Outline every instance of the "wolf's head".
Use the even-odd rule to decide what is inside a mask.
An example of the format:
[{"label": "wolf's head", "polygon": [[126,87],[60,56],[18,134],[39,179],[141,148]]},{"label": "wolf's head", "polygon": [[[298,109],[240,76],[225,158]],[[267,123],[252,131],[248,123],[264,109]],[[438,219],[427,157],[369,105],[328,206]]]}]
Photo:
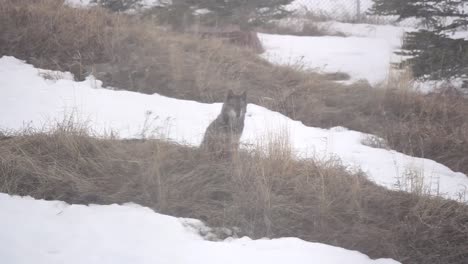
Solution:
[{"label": "wolf's head", "polygon": [[246,110],[247,104],[246,95],[247,97],[246,91],[239,95],[235,95],[232,90],[229,90],[225,102],[224,101],[222,112],[224,117],[226,121],[243,121],[245,117]]}]

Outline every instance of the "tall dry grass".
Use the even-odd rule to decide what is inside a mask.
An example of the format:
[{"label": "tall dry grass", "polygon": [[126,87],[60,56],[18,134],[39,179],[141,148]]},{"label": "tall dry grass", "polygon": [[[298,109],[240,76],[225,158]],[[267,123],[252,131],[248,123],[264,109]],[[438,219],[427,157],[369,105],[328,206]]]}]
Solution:
[{"label": "tall dry grass", "polygon": [[232,162],[208,159],[193,148],[156,140],[132,140],[98,139],[90,136],[86,130],[66,123],[49,133],[29,131],[0,140],[0,192],[23,195],[30,195],[36,198],[65,200],[70,203],[97,203],[101,204],[134,202],[147,206],[165,214],[202,219],[213,227],[225,227],[237,230],[238,235],[247,235],[254,238],[294,236],[310,241],[317,241],[360,251],[374,258],[390,257],[405,263],[465,263],[468,258],[468,250],[466,242],[468,238],[468,206],[453,201],[388,190],[371,183],[361,174],[350,174],[337,160],[319,161],[293,159],[287,139],[273,137],[259,145],[267,154],[258,151],[242,152]]},{"label": "tall dry grass", "polygon": [[410,90],[396,89],[390,86],[383,89],[376,89],[355,85],[337,91],[326,87],[314,92],[309,90],[297,91],[289,97],[291,107],[286,110],[286,114],[304,122],[308,125],[327,127],[342,125],[351,129],[377,135],[385,140],[390,148],[413,156],[429,158],[437,161],[449,167],[453,170],[468,173],[468,114],[468,99],[454,93],[443,91],[436,92],[424,95]]},{"label": "tall dry grass", "polygon": [[40,67],[71,71],[79,78],[88,73],[93,73],[103,80],[104,84],[119,88],[148,93],[158,92],[172,97],[205,101],[214,101],[222,98],[228,88],[242,89],[246,87],[257,97],[275,98],[285,85],[304,85],[299,81],[305,75],[285,67],[274,67],[260,58],[252,51],[234,46],[217,39],[201,39],[195,35],[175,33],[159,26],[154,20],[122,14],[110,13],[98,8],[86,9],[76,9],[64,6],[60,0],[7,0],[0,3],[1,26],[0,31],[0,55],[9,55],[23,59]]}]

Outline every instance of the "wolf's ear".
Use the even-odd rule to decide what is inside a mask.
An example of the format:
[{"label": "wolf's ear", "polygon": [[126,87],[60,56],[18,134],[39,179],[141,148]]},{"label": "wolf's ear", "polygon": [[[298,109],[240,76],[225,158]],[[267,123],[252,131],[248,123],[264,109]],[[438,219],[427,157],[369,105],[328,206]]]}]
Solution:
[{"label": "wolf's ear", "polygon": [[247,95],[247,91],[245,90],[241,95],[241,99],[245,101],[246,101]]},{"label": "wolf's ear", "polygon": [[233,93],[232,89],[229,89],[227,96],[227,99],[229,99],[233,97],[234,97],[234,93]]}]

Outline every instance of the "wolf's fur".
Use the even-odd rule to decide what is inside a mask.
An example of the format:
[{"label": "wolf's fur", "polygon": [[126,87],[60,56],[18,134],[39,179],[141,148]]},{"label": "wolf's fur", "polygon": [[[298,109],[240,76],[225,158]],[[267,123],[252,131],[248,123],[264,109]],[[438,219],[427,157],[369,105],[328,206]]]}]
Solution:
[{"label": "wolf's fur", "polygon": [[246,92],[244,92],[240,95],[236,95],[230,90],[229,90],[220,114],[207,128],[202,142],[200,148],[210,154],[217,157],[229,157],[238,150],[240,138],[243,132],[246,109],[247,105]]}]

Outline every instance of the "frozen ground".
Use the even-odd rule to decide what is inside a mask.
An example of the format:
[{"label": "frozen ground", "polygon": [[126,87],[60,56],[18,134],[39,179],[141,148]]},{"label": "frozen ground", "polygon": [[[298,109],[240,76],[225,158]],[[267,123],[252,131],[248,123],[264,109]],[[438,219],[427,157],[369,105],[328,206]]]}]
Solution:
[{"label": "frozen ground", "polygon": [[[70,74],[40,70],[12,57],[5,56],[0,59],[0,122],[0,129],[9,130],[19,130],[27,125],[34,128],[46,129],[51,122],[63,120],[65,116],[73,114],[75,120],[85,123],[99,135],[105,135],[113,132],[123,138],[151,136],[159,137],[196,146],[200,143],[206,128],[219,112],[221,104],[205,104],[192,101],[173,99],[156,94],[148,95],[126,91],[115,91],[101,88],[100,82],[90,78],[83,82],[72,81]],[[292,120],[278,113],[249,103],[244,132],[241,141],[248,147],[278,133],[288,135],[296,156],[324,159],[337,156],[351,169],[360,168],[368,174],[369,178],[379,184],[392,189],[397,185],[404,190],[416,189],[418,186],[411,186],[411,181],[421,185],[424,191],[462,201],[468,185],[468,177],[461,173],[454,172],[445,166],[431,160],[411,157],[395,151],[370,147],[362,144],[362,140],[368,138],[368,135],[338,127],[329,130],[305,126],[300,122]]]},{"label": "frozen ground", "polygon": [[318,243],[313,243],[294,238],[252,240],[246,237],[239,239],[231,238],[221,242],[207,241],[186,225],[203,227],[201,222],[191,219],[181,219],[156,213],[149,209],[134,204],[97,206],[69,205],[64,202],[37,200],[27,197],[14,197],[0,193],[0,210],[3,214],[0,218],[0,255],[3,263],[28,264],[82,263],[93,264],[110,263],[114,264],[143,263],[173,264],[194,263],[214,264],[223,263],[240,263],[251,264],[266,263],[273,264],[278,263],[365,264],[398,264],[399,262],[389,259],[372,260],[362,253]]}]

